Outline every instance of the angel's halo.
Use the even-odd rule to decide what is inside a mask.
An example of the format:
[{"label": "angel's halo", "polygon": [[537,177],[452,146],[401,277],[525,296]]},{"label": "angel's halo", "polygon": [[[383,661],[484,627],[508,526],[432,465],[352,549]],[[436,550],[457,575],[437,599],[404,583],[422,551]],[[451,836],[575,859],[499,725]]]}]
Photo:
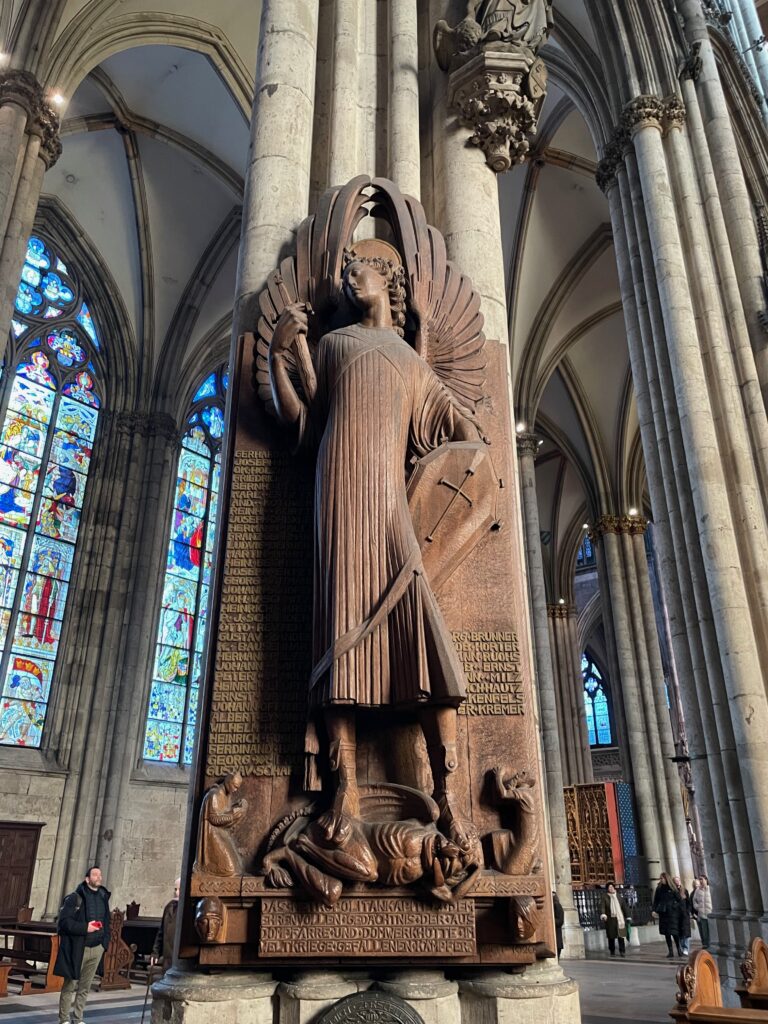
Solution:
[{"label": "angel's halo", "polygon": [[400,254],[394,246],[384,240],[375,238],[367,238],[355,242],[351,245],[349,251],[353,256],[361,259],[378,258],[390,261],[396,266],[402,266],[403,262]]}]

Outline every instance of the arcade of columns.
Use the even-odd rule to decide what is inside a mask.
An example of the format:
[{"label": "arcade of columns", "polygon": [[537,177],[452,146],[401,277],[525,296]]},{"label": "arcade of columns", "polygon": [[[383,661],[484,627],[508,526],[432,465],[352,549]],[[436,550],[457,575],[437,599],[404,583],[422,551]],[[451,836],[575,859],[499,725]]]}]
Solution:
[{"label": "arcade of columns", "polygon": [[[760,124],[749,147],[737,142],[707,20],[712,3],[676,0],[677,21],[639,0],[586,0],[607,79],[601,86],[574,46],[569,72],[560,51],[551,51],[552,72],[564,86],[571,85],[603,151],[598,177],[610,210],[659,557],[715,912],[715,943],[733,966],[753,933],[765,932],[768,895],[768,705],[765,682],[768,657],[768,520],[768,426],[764,397],[768,381],[763,274],[751,205],[768,163]],[[264,0],[236,299],[236,326],[247,324],[264,278],[319,192],[362,171],[385,174],[422,201],[446,238],[449,258],[470,272],[482,298],[488,336],[507,340],[507,302],[496,175],[449,114],[447,78],[436,65],[429,42],[432,27],[442,16],[455,24],[460,3],[390,0],[386,39],[377,39],[368,0]],[[611,650],[621,678],[624,727],[648,869],[691,870],[675,766],[640,521],[599,508],[593,527],[598,543]],[[46,168],[57,156],[56,118],[44,99],[44,56],[65,5],[64,0],[32,0],[8,70],[0,73],[0,311],[7,322]],[[571,924],[573,919],[562,783],[591,779],[582,715],[572,614],[549,611],[541,567],[532,444],[520,440],[521,525],[527,554],[555,879]],[[375,129],[379,100],[373,66],[387,60],[386,146]],[[118,752],[111,760],[108,811],[120,796]],[[374,39],[362,51],[357,20],[364,19]],[[754,8],[750,0],[737,0],[746,26]],[[753,56],[761,84],[764,58]],[[645,46],[632,39],[642,29]]]}]

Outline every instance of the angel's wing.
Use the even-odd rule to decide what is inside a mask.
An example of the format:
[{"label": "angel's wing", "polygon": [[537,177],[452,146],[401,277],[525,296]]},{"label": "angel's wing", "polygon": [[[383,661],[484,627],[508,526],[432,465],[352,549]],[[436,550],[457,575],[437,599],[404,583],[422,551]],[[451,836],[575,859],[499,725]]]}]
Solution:
[{"label": "angel's wing", "polygon": [[475,291],[470,280],[447,259],[444,239],[438,231],[427,224],[423,206],[414,198],[402,195],[394,184],[386,179],[373,179],[377,209],[386,214],[397,239],[397,245],[403,259],[409,286],[411,306],[418,323],[415,347],[462,406],[473,412],[484,396],[486,372],[485,340],[479,294]]},{"label": "angel's wing", "polygon": [[[361,220],[369,214],[387,220],[405,268],[411,309],[417,321],[415,349],[431,366],[461,407],[472,413],[483,397],[486,363],[480,298],[468,278],[448,262],[442,234],[428,225],[422,205],[414,198],[403,195],[392,181],[360,175],[342,187],[330,189],[321,197],[316,214],[305,219],[297,230],[296,256],[284,259],[277,270],[270,275],[258,300],[261,313],[256,331],[254,383],[267,409],[274,414],[268,363],[269,346],[281,312],[292,303],[303,303],[310,312],[309,348],[311,353],[340,300],[344,250],[352,247],[354,233]],[[287,354],[290,375],[300,395],[305,398],[295,353]]]}]

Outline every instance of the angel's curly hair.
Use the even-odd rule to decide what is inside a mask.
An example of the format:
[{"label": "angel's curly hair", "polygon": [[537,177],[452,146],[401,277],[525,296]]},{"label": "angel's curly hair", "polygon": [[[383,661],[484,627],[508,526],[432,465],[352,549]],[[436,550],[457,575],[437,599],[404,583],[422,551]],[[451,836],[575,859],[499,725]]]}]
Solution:
[{"label": "angel's curly hair", "polygon": [[345,249],[343,255],[343,270],[355,262],[362,263],[374,268],[387,282],[393,328],[400,337],[404,337],[404,330],[406,322],[406,301],[405,272],[403,267],[391,260],[377,256],[366,256],[358,255],[354,249]]}]

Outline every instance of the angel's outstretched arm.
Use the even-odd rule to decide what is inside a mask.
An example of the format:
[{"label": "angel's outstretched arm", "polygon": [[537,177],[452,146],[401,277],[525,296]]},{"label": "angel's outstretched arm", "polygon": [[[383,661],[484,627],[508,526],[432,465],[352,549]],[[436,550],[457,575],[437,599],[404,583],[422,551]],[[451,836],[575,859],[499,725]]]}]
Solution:
[{"label": "angel's outstretched arm", "polygon": [[279,419],[286,425],[295,425],[306,411],[306,407],[296,391],[289,377],[285,356],[298,336],[302,334],[306,335],[308,327],[307,315],[302,305],[296,304],[285,307],[275,328],[269,351],[269,366],[273,397]]}]

